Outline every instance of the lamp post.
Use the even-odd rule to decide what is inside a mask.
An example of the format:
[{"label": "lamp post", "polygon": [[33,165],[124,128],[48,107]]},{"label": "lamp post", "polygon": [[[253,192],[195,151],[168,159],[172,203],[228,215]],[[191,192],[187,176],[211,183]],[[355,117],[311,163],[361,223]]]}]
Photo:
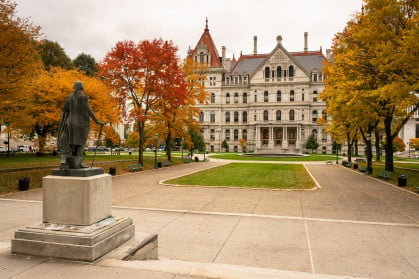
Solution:
[{"label": "lamp post", "polygon": [[337,142],[336,144],[336,164],[340,163],[338,161],[338,154],[339,148]]},{"label": "lamp post", "polygon": [[155,169],[157,169],[157,147],[158,135],[156,132],[155,137]]},{"label": "lamp post", "polygon": [[[368,151],[367,158],[367,174],[372,174],[372,157],[371,140],[371,133],[368,132],[367,135],[367,147]],[[371,156],[370,160],[368,160],[368,156],[369,157]]]}]

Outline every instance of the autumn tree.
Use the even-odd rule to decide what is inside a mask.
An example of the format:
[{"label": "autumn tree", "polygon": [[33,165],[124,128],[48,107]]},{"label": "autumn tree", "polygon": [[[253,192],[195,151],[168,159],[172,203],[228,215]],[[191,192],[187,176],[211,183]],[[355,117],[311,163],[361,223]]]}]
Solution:
[{"label": "autumn tree", "polygon": [[20,130],[22,134],[28,134],[33,133],[37,136],[39,151],[43,153],[48,136],[52,135],[56,135],[58,128],[62,110],[66,97],[73,92],[73,85],[75,81],[79,80],[84,83],[84,91],[90,98],[89,102],[96,116],[103,122],[114,123],[118,121],[118,112],[114,101],[111,95],[111,89],[98,79],[87,77],[83,73],[73,70],[66,70],[59,68],[55,68],[50,71],[45,71],[32,81],[25,91],[26,97],[20,103],[21,110],[12,115],[13,120],[11,124],[12,127]]},{"label": "autumn tree", "polygon": [[200,110],[195,106],[199,103],[205,103],[208,99],[208,94],[201,81],[206,79],[206,65],[199,64],[190,59],[186,59],[180,72],[175,66],[176,73],[172,73],[173,83],[175,86],[165,97],[160,100],[151,118],[154,125],[153,132],[164,135],[167,159],[171,162],[171,147],[175,138],[184,138],[187,142],[192,134],[187,131],[192,130],[200,132],[201,125],[198,121]]},{"label": "autumn tree", "polygon": [[411,149],[415,149],[413,150],[419,149],[419,138],[413,138],[409,139],[409,148]]},{"label": "autumn tree", "polygon": [[8,0],[0,0],[0,122],[9,123],[12,119],[13,112],[20,111],[20,101],[25,98],[24,89],[26,82],[32,79],[42,67],[42,63],[38,55],[37,49],[40,32],[40,28],[30,23],[28,19],[23,19],[16,16],[16,2]]},{"label": "autumn tree", "polygon": [[372,156],[371,135],[378,126],[379,122],[383,120],[386,142],[386,160],[385,169],[393,172],[393,146],[392,142],[408,119],[418,108],[418,99],[411,92],[418,88],[418,78],[419,70],[417,66],[418,48],[417,40],[418,34],[418,1],[378,0],[367,0],[364,12],[359,14],[349,22],[342,33],[337,34],[333,44],[334,61],[325,67],[326,85],[323,97],[327,100],[329,112],[335,122],[334,114],[335,110],[331,104],[346,94],[352,96],[339,104],[349,106],[355,115],[355,119],[359,119],[360,131],[366,145],[368,166]]},{"label": "autumn tree", "polygon": [[112,153],[112,149],[120,145],[120,137],[112,125],[107,125],[103,127],[104,141],[104,145],[109,148],[111,149],[111,153]]},{"label": "autumn tree", "polygon": [[[126,41],[118,42],[112,50],[107,54],[105,58],[100,64],[101,75],[113,88],[120,107],[123,113],[125,113],[137,123],[139,135],[139,157],[138,162],[143,165],[143,158],[144,144],[146,140],[145,126],[151,115],[159,110],[158,105],[171,100],[166,95],[182,92],[178,90],[182,85],[173,82],[181,82],[180,78],[172,79],[171,74],[176,72],[178,65],[176,54],[177,49],[171,41],[164,41],[161,39],[151,41],[145,40],[138,43],[131,41]],[[173,89],[177,92],[168,92]]]}]

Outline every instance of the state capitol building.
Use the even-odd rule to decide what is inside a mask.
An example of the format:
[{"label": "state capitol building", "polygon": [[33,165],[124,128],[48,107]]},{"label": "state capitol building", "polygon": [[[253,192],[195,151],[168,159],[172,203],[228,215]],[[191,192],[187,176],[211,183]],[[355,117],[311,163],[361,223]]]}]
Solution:
[{"label": "state capitol building", "polygon": [[[254,52],[247,55],[242,54],[237,59],[225,58],[226,47],[222,46],[222,55],[220,56],[210,34],[207,21],[204,31],[195,48],[188,51],[188,56],[193,58],[195,62],[208,65],[207,79],[205,85],[210,97],[208,104],[200,104],[201,114],[199,120],[202,125],[206,149],[212,152],[222,151],[243,152],[240,142],[246,142],[246,150],[258,153],[302,153],[307,151],[304,146],[309,136],[313,134],[317,139],[319,146],[317,153],[332,153],[332,138],[325,132],[326,126],[317,124],[318,118],[327,118],[325,102],[319,100],[319,95],[324,88],[322,68],[326,59],[321,50],[313,51],[307,51],[307,33],[304,34],[305,40],[303,52],[290,52],[283,47],[281,35],[276,37],[277,42],[276,47],[269,53],[260,55],[257,51],[257,37],[254,35]],[[328,50],[326,56],[331,56]]]}]

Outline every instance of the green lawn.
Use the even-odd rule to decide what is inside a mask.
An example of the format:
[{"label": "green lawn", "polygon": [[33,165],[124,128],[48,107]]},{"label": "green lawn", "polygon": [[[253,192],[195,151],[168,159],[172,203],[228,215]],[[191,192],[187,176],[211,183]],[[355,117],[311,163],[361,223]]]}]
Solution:
[{"label": "green lawn", "polygon": [[301,162],[308,161],[326,161],[330,160],[335,161],[337,156],[333,155],[329,155],[311,154],[307,156],[301,157],[280,158],[276,157],[258,157],[244,156],[240,154],[242,153],[220,153],[211,155],[211,153],[209,158],[215,158],[233,160],[259,161],[297,161]]},{"label": "green lawn", "polygon": [[[59,156],[54,157],[49,155],[38,157],[33,153],[20,153],[10,157],[5,156],[0,158],[0,170],[11,169],[15,169],[12,171],[0,172],[0,194],[18,191],[18,182],[20,177],[26,177],[30,179],[30,189],[33,189],[42,187],[42,177],[50,174],[52,168],[55,168],[59,166]],[[108,172],[111,166],[116,168],[116,174],[122,174],[128,172],[128,165],[135,164],[138,160],[138,153],[131,155],[97,155],[95,159],[95,166],[103,167],[105,172]],[[144,155],[144,164],[143,169],[145,170],[154,168],[154,153]],[[84,163],[89,166],[90,166],[93,159],[93,154],[87,154]],[[167,161],[164,152],[158,152],[157,161]],[[183,160],[179,157],[174,157],[172,161],[173,164],[178,164],[183,163]],[[19,168],[28,168],[28,170],[24,170]]]},{"label": "green lawn", "polygon": [[186,185],[219,186],[243,187],[258,188],[283,189],[311,189],[316,185],[307,172],[303,165],[297,164],[278,164],[256,163],[232,163],[203,171],[190,175],[165,181],[165,183],[171,184]]}]

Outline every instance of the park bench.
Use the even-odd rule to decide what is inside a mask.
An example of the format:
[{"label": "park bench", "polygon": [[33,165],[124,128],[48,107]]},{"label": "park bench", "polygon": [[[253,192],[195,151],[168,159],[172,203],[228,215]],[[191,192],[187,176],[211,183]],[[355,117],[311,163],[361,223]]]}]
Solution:
[{"label": "park bench", "polygon": [[134,165],[129,165],[128,167],[128,171],[131,172],[141,171],[142,169],[142,168],[141,164],[132,164]]},{"label": "park bench", "polygon": [[355,162],[359,163],[363,162],[367,162],[364,160],[366,159],[359,158],[355,159]]},{"label": "park bench", "polygon": [[413,186],[413,187],[418,194],[419,192],[419,186]]},{"label": "park bench", "polygon": [[326,164],[329,165],[333,164],[333,162],[329,160],[330,161],[326,161]]},{"label": "park bench", "polygon": [[171,166],[173,164],[169,161],[164,161],[163,163],[162,161],[162,166],[165,167]]},{"label": "park bench", "polygon": [[359,168],[359,171],[364,173],[367,172],[367,166],[363,166]]},{"label": "park bench", "polygon": [[382,178],[386,180],[391,179],[393,173],[389,171],[384,170],[377,176],[380,178]]},{"label": "park bench", "polygon": [[191,158],[189,157],[184,157],[184,163],[190,163],[191,162]]}]

